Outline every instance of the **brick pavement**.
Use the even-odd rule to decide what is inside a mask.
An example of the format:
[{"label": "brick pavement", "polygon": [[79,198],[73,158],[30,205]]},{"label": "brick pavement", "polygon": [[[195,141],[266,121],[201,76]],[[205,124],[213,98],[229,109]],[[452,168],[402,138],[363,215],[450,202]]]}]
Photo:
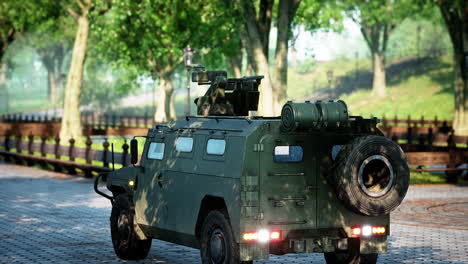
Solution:
[{"label": "brick pavement", "polygon": [[[92,189],[92,182],[88,180],[36,169],[12,165],[0,164],[0,259],[0,263],[127,263],[115,257],[110,239],[109,225],[110,203],[105,199],[95,194]],[[459,204],[445,207],[444,213],[436,214],[437,222],[422,222],[416,218],[406,222],[402,219],[394,219],[402,224],[392,224],[388,252],[379,256],[379,263],[468,263],[468,222],[441,229],[442,220]],[[428,186],[411,186],[408,199],[395,216],[401,217],[411,215],[412,209],[404,208],[416,208],[419,200],[430,201],[430,198],[447,199],[448,205],[452,204],[451,199],[456,198],[466,201],[468,187],[457,187],[445,185],[440,187]],[[153,245],[148,258],[137,263],[200,263],[199,251],[153,239]],[[322,254],[299,254],[297,255],[273,256],[267,261],[258,261],[255,263],[324,263]],[[427,214],[424,219],[431,219],[431,214]],[[466,202],[462,209],[466,211]]]}]

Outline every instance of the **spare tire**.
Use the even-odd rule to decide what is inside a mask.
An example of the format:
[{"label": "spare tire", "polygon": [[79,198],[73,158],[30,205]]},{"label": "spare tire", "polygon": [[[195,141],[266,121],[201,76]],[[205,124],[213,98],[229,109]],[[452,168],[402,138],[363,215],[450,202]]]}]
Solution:
[{"label": "spare tire", "polygon": [[332,167],[328,180],[334,186],[338,199],[348,208],[358,213],[369,216],[376,216],[388,214],[399,206],[407,192],[409,184],[409,168],[406,160],[406,156],[398,144],[384,137],[371,135],[357,138],[353,140],[341,149]]}]

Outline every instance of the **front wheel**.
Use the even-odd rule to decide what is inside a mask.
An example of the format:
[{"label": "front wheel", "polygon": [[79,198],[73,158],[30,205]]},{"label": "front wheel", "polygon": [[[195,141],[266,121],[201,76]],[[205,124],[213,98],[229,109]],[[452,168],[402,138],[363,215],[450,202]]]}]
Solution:
[{"label": "front wheel", "polygon": [[110,221],[112,242],[116,255],[120,258],[126,260],[137,260],[146,258],[151,247],[151,239],[142,240],[138,239],[137,235],[135,232],[134,211],[128,198],[125,194],[117,196],[113,205]]},{"label": "front wheel", "polygon": [[201,238],[200,242],[201,246],[201,250],[200,250],[202,262],[204,264],[223,264],[252,263],[251,261],[245,262],[240,262],[239,257],[239,248],[234,238],[232,228],[228,218],[221,211],[211,211],[206,217],[202,227]]}]

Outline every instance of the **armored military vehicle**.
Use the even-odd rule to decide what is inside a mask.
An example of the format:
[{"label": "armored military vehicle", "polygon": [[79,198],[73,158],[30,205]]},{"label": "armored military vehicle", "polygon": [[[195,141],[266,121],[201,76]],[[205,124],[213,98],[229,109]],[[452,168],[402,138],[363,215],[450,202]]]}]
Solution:
[{"label": "armored military vehicle", "polygon": [[397,144],[385,138],[376,126],[379,120],[349,115],[346,104],[340,100],[297,103],[287,102],[282,109],[281,117],[268,117],[248,116],[250,111],[256,111],[262,75],[228,80],[226,72],[199,69],[192,74],[192,81],[211,85],[206,94],[195,100],[198,110],[198,116],[187,116],[185,119],[156,125],[148,131],[141,160],[137,162],[137,143],[131,140],[131,157],[133,166],[123,168],[96,178],[95,187],[100,179],[106,180],[111,196],[96,190],[110,199],[113,205],[110,220],[110,226],[115,253],[122,259],[141,259],[147,256],[153,238],[200,249],[202,263],[250,263],[254,260],[269,258],[269,254],[305,253],[323,253],[327,263],[376,263],[378,254],[386,251],[388,237],[390,233],[390,214],[402,201],[408,189],[409,171],[405,156]]}]

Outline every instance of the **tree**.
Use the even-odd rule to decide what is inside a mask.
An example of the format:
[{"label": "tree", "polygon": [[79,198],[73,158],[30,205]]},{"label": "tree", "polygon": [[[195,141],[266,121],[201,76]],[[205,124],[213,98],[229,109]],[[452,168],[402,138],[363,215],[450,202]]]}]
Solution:
[{"label": "tree", "polygon": [[36,28],[34,34],[29,39],[30,45],[36,49],[37,53],[41,59],[43,65],[47,71],[48,79],[48,99],[52,107],[59,107],[59,98],[61,87],[66,75],[63,73],[64,69],[64,64],[71,47],[73,36],[70,32],[72,32],[73,22],[71,18],[67,16],[63,9],[57,8],[55,13],[44,22]]},{"label": "tree", "polygon": [[113,110],[114,106],[119,106],[118,100],[137,88],[137,74],[135,69],[131,67],[127,68],[120,68],[113,66],[111,62],[104,61],[101,57],[96,54],[97,50],[90,49],[89,52],[91,56],[86,60],[82,93],[82,103],[86,105],[92,105],[95,113],[100,114]]},{"label": "tree", "polygon": [[[287,62],[288,47],[291,47],[291,64],[295,65],[295,50],[294,46],[297,36],[294,36],[292,32],[293,28],[303,29],[312,33],[319,30],[338,30],[338,23],[333,23],[341,20],[341,13],[333,1],[325,0],[303,0],[299,6],[289,6],[288,19],[291,20],[286,23],[286,12],[282,13],[283,21],[282,23],[281,15],[278,11],[278,20],[277,24],[278,30],[278,38],[283,37],[277,40],[277,44],[275,60],[275,66],[286,65],[283,67],[275,67],[274,78],[275,92],[278,96],[276,101],[277,109],[282,106],[287,97]],[[287,10],[280,0],[279,9]],[[292,18],[292,13],[296,14]],[[290,43],[288,46],[288,39]],[[299,32],[295,34],[301,34]]]},{"label": "tree", "polygon": [[253,1],[241,0],[238,9],[244,22],[244,28],[240,28],[241,39],[244,39],[249,61],[252,66],[255,73],[258,74],[264,75],[264,79],[260,88],[259,111],[260,115],[271,116],[276,115],[274,99],[273,94],[273,86],[268,59],[268,47],[273,9],[274,0],[260,0],[258,11],[256,10]]},{"label": "tree", "polygon": [[183,49],[188,45],[197,50],[197,54],[207,54],[225,44],[220,40],[229,40],[230,28],[226,28],[222,23],[224,18],[223,13],[227,11],[220,8],[218,1],[166,1],[160,0],[136,1],[124,0],[115,5],[107,20],[107,24],[102,27],[101,41],[102,51],[107,57],[115,60],[121,65],[125,67],[132,65],[138,68],[141,74],[149,74],[159,81],[155,83],[161,93],[157,100],[157,107],[154,117],[155,122],[160,122],[175,119],[175,112],[172,100],[174,89],[171,80],[176,67],[183,62]]},{"label": "tree", "polygon": [[457,135],[468,135],[468,53],[468,2],[461,0],[454,0],[450,1],[446,0],[438,0],[437,2],[448,30],[453,47],[454,69],[455,110],[454,119],[454,129]]},{"label": "tree", "polygon": [[[264,80],[260,88],[260,95],[259,110],[260,114],[268,116],[276,116],[280,114],[281,107],[284,103],[287,97],[287,80],[288,58],[289,43],[292,36],[292,29],[296,23],[302,23],[307,24],[309,29],[312,30],[324,25],[325,21],[329,21],[331,17],[329,12],[323,10],[328,10],[328,1],[322,0],[280,0],[276,2],[273,0],[260,0],[256,3],[246,0],[242,0],[237,8],[244,21],[244,27],[240,29],[240,39],[244,41],[243,45],[247,51],[249,60],[256,74],[260,74],[265,76]],[[274,54],[274,62],[271,68],[268,55],[269,49],[269,41],[272,25],[276,25],[278,32],[276,40],[276,48]],[[316,19],[318,22],[308,22],[312,18]],[[274,12],[276,9],[276,16]],[[254,5],[257,4],[258,8]]]},{"label": "tree", "polygon": [[44,0],[29,0],[25,1],[9,0],[2,0],[0,3],[0,98],[4,99],[2,103],[8,110],[8,93],[6,89],[6,83],[7,79],[6,72],[8,65],[7,61],[4,56],[9,46],[15,41],[23,35],[23,33],[33,28],[42,22],[57,8],[53,2]]},{"label": "tree", "polygon": [[47,48],[42,48],[36,49],[48,74],[48,97],[49,101],[52,106],[57,107],[58,103],[60,87],[63,80],[63,76],[61,72],[62,66],[65,58],[66,52],[66,43],[55,43]]},{"label": "tree", "polygon": [[[60,137],[66,143],[71,137],[80,141],[82,134],[81,118],[80,109],[80,100],[83,77],[83,72],[87,49],[87,45],[90,29],[90,19],[91,15],[101,15],[107,12],[110,7],[110,1],[88,0],[75,0],[74,2],[64,6],[68,12],[75,21],[77,25],[76,37],[74,41],[73,52],[65,90],[64,106],[64,110],[61,124]],[[104,6],[98,10],[99,5]]]},{"label": "tree", "polygon": [[292,33],[292,24],[300,3],[300,0],[280,0],[279,2],[277,20],[277,28],[278,32],[277,35],[276,46],[273,75],[273,79],[274,95],[273,99],[275,112],[278,114],[287,97],[287,81],[288,59],[288,53],[289,43]]},{"label": "tree", "polygon": [[388,43],[389,38],[397,25],[403,21],[407,17],[420,11],[418,4],[412,0],[368,0],[364,1],[360,0],[349,0],[345,2],[345,8],[354,21],[361,26],[361,33],[372,55],[373,77],[373,83],[372,94],[383,99],[386,95],[386,64],[385,62]]}]

